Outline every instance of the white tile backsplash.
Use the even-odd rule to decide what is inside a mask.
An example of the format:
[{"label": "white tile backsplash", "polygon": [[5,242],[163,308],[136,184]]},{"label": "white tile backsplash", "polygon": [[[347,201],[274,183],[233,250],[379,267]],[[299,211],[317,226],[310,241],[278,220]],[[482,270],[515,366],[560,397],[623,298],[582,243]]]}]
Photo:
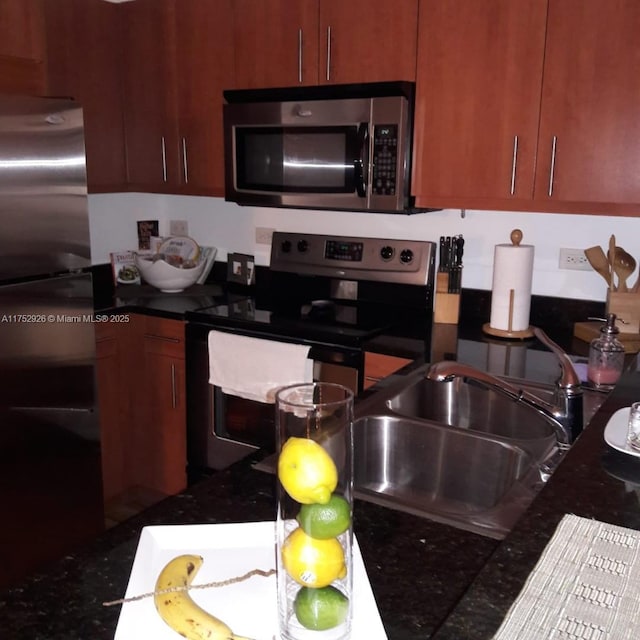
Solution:
[{"label": "white tile backsplash", "polygon": [[[578,299],[605,301],[606,283],[596,272],[560,270],[558,264],[560,247],[582,249],[599,244],[606,250],[610,234],[615,233],[619,245],[640,260],[640,218],[563,214],[479,211],[467,210],[464,219],[459,210],[446,210],[409,216],[371,213],[241,207],[218,198],[131,193],[97,194],[89,196],[92,253],[94,264],[108,262],[110,251],[137,248],[136,220],[159,219],[161,234],[168,234],[170,219],[187,220],[191,237],[203,245],[212,245],[218,248],[217,260],[226,260],[227,252],[254,253],[257,265],[269,265],[270,246],[255,243],[255,228],[259,226],[285,231],[438,241],[439,236],[464,234],[465,240],[463,287],[490,290],[492,286],[494,248],[497,243],[510,243],[510,233],[515,227],[523,230],[523,243],[535,245],[533,294]],[[635,282],[635,273],[629,280]]]}]

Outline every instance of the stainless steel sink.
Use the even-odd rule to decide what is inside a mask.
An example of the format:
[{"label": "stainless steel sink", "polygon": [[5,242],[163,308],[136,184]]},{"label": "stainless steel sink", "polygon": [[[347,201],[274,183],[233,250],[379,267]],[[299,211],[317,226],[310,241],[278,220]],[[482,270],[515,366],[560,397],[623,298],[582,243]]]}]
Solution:
[{"label": "stainless steel sink", "polygon": [[498,539],[503,538],[543,484],[538,466],[533,456],[520,447],[477,433],[454,429],[426,421],[386,415],[371,415],[355,420],[353,427],[355,460],[354,469],[354,491],[357,498],[415,514]]},{"label": "stainless steel sink", "polygon": [[[557,426],[544,414],[491,388],[477,384],[472,378],[457,377],[449,381],[436,381],[425,378],[423,368],[380,388],[356,403],[356,418],[353,425],[354,451],[354,492],[357,498],[414,514],[497,539],[503,539],[535,497],[564,455],[567,445],[558,443]],[[517,380],[517,387],[550,401],[554,393],[553,385]],[[585,393],[585,425],[606,396],[596,393]],[[276,464],[266,459],[262,467],[266,470]]]},{"label": "stainless steel sink", "polygon": [[[424,369],[419,369],[389,386],[381,388],[357,404],[354,426],[354,487],[357,497],[499,539],[503,538],[531,502],[562,458],[567,445],[559,445],[557,426],[544,414],[495,390],[461,377],[448,381],[436,381],[425,378]],[[551,402],[554,391],[553,385],[517,380],[517,387]],[[585,424],[606,396],[585,393]]]},{"label": "stainless steel sink", "polygon": [[[424,419],[466,430],[485,433],[519,443],[535,455],[544,455],[556,441],[556,429],[550,421],[524,404],[518,403],[496,391],[492,390],[473,381],[460,378],[442,382],[430,380],[420,375],[387,400],[386,407],[393,413],[412,418]],[[551,397],[552,390],[541,388],[535,391],[536,395]]]},{"label": "stainless steel sink", "polygon": [[[532,441],[549,438],[556,429],[543,414],[532,410],[525,404],[516,402],[504,395],[473,380],[460,377],[447,381],[435,381],[425,377],[424,368],[405,378],[401,386],[396,385],[382,398],[387,409],[399,415],[427,419],[460,428],[483,432],[513,440]],[[504,378],[513,385],[552,404],[555,391],[553,384],[510,378]],[[596,389],[583,386],[583,427],[586,427],[608,395]],[[377,394],[378,406],[382,396]]]}]

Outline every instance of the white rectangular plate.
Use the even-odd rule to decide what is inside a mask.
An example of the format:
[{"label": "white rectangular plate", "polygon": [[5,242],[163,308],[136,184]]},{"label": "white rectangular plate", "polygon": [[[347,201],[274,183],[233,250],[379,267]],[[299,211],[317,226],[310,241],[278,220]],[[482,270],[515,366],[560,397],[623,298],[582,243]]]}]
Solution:
[{"label": "white rectangular plate", "polygon": [[[242,575],[254,569],[270,570],[275,568],[275,522],[270,522],[206,525],[150,526],[142,530],[125,597],[128,598],[153,591],[158,573],[171,558],[184,553],[194,553],[203,556],[204,562],[193,584],[199,584],[224,580]],[[222,587],[191,590],[191,597],[201,606],[226,623],[236,634],[260,640],[271,640],[278,637],[276,574],[269,577],[253,576],[247,580]],[[354,610],[352,637],[374,640],[386,640],[386,636],[357,542],[354,535],[353,554],[353,602]],[[175,640],[180,637],[158,616],[152,597],[123,604],[115,634],[115,640],[137,640],[144,638]]]}]

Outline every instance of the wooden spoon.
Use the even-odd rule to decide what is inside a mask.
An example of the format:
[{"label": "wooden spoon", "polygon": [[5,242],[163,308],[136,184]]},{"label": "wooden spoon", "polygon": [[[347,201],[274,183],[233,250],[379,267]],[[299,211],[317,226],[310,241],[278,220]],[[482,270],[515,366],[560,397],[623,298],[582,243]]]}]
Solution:
[{"label": "wooden spoon", "polygon": [[594,246],[584,250],[585,255],[589,263],[595,271],[603,277],[609,286],[611,277],[609,262],[601,246]]},{"label": "wooden spoon", "polygon": [[608,260],[610,269],[610,291],[615,291],[616,289],[613,279],[614,270],[615,250],[616,244],[615,235],[611,234],[609,241],[609,249],[607,255]]},{"label": "wooden spoon", "polygon": [[636,260],[621,247],[617,246],[615,249],[614,268],[618,278],[618,292],[628,292],[626,281],[631,274],[635,271],[636,265]]}]

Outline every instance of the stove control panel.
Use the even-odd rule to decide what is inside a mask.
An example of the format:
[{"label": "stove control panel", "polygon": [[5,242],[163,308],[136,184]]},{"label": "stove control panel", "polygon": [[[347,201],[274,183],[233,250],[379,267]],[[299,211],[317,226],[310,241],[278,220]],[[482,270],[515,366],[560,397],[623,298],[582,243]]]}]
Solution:
[{"label": "stove control panel", "polygon": [[325,243],[325,258],[329,260],[342,260],[356,262],[361,262],[363,258],[363,250],[364,244],[360,241],[327,240]]},{"label": "stove control panel", "polygon": [[275,271],[349,279],[432,286],[434,277],[434,267],[436,246],[434,242],[411,240],[396,240],[377,238],[365,238],[282,232],[274,232],[273,236],[270,268]]}]

